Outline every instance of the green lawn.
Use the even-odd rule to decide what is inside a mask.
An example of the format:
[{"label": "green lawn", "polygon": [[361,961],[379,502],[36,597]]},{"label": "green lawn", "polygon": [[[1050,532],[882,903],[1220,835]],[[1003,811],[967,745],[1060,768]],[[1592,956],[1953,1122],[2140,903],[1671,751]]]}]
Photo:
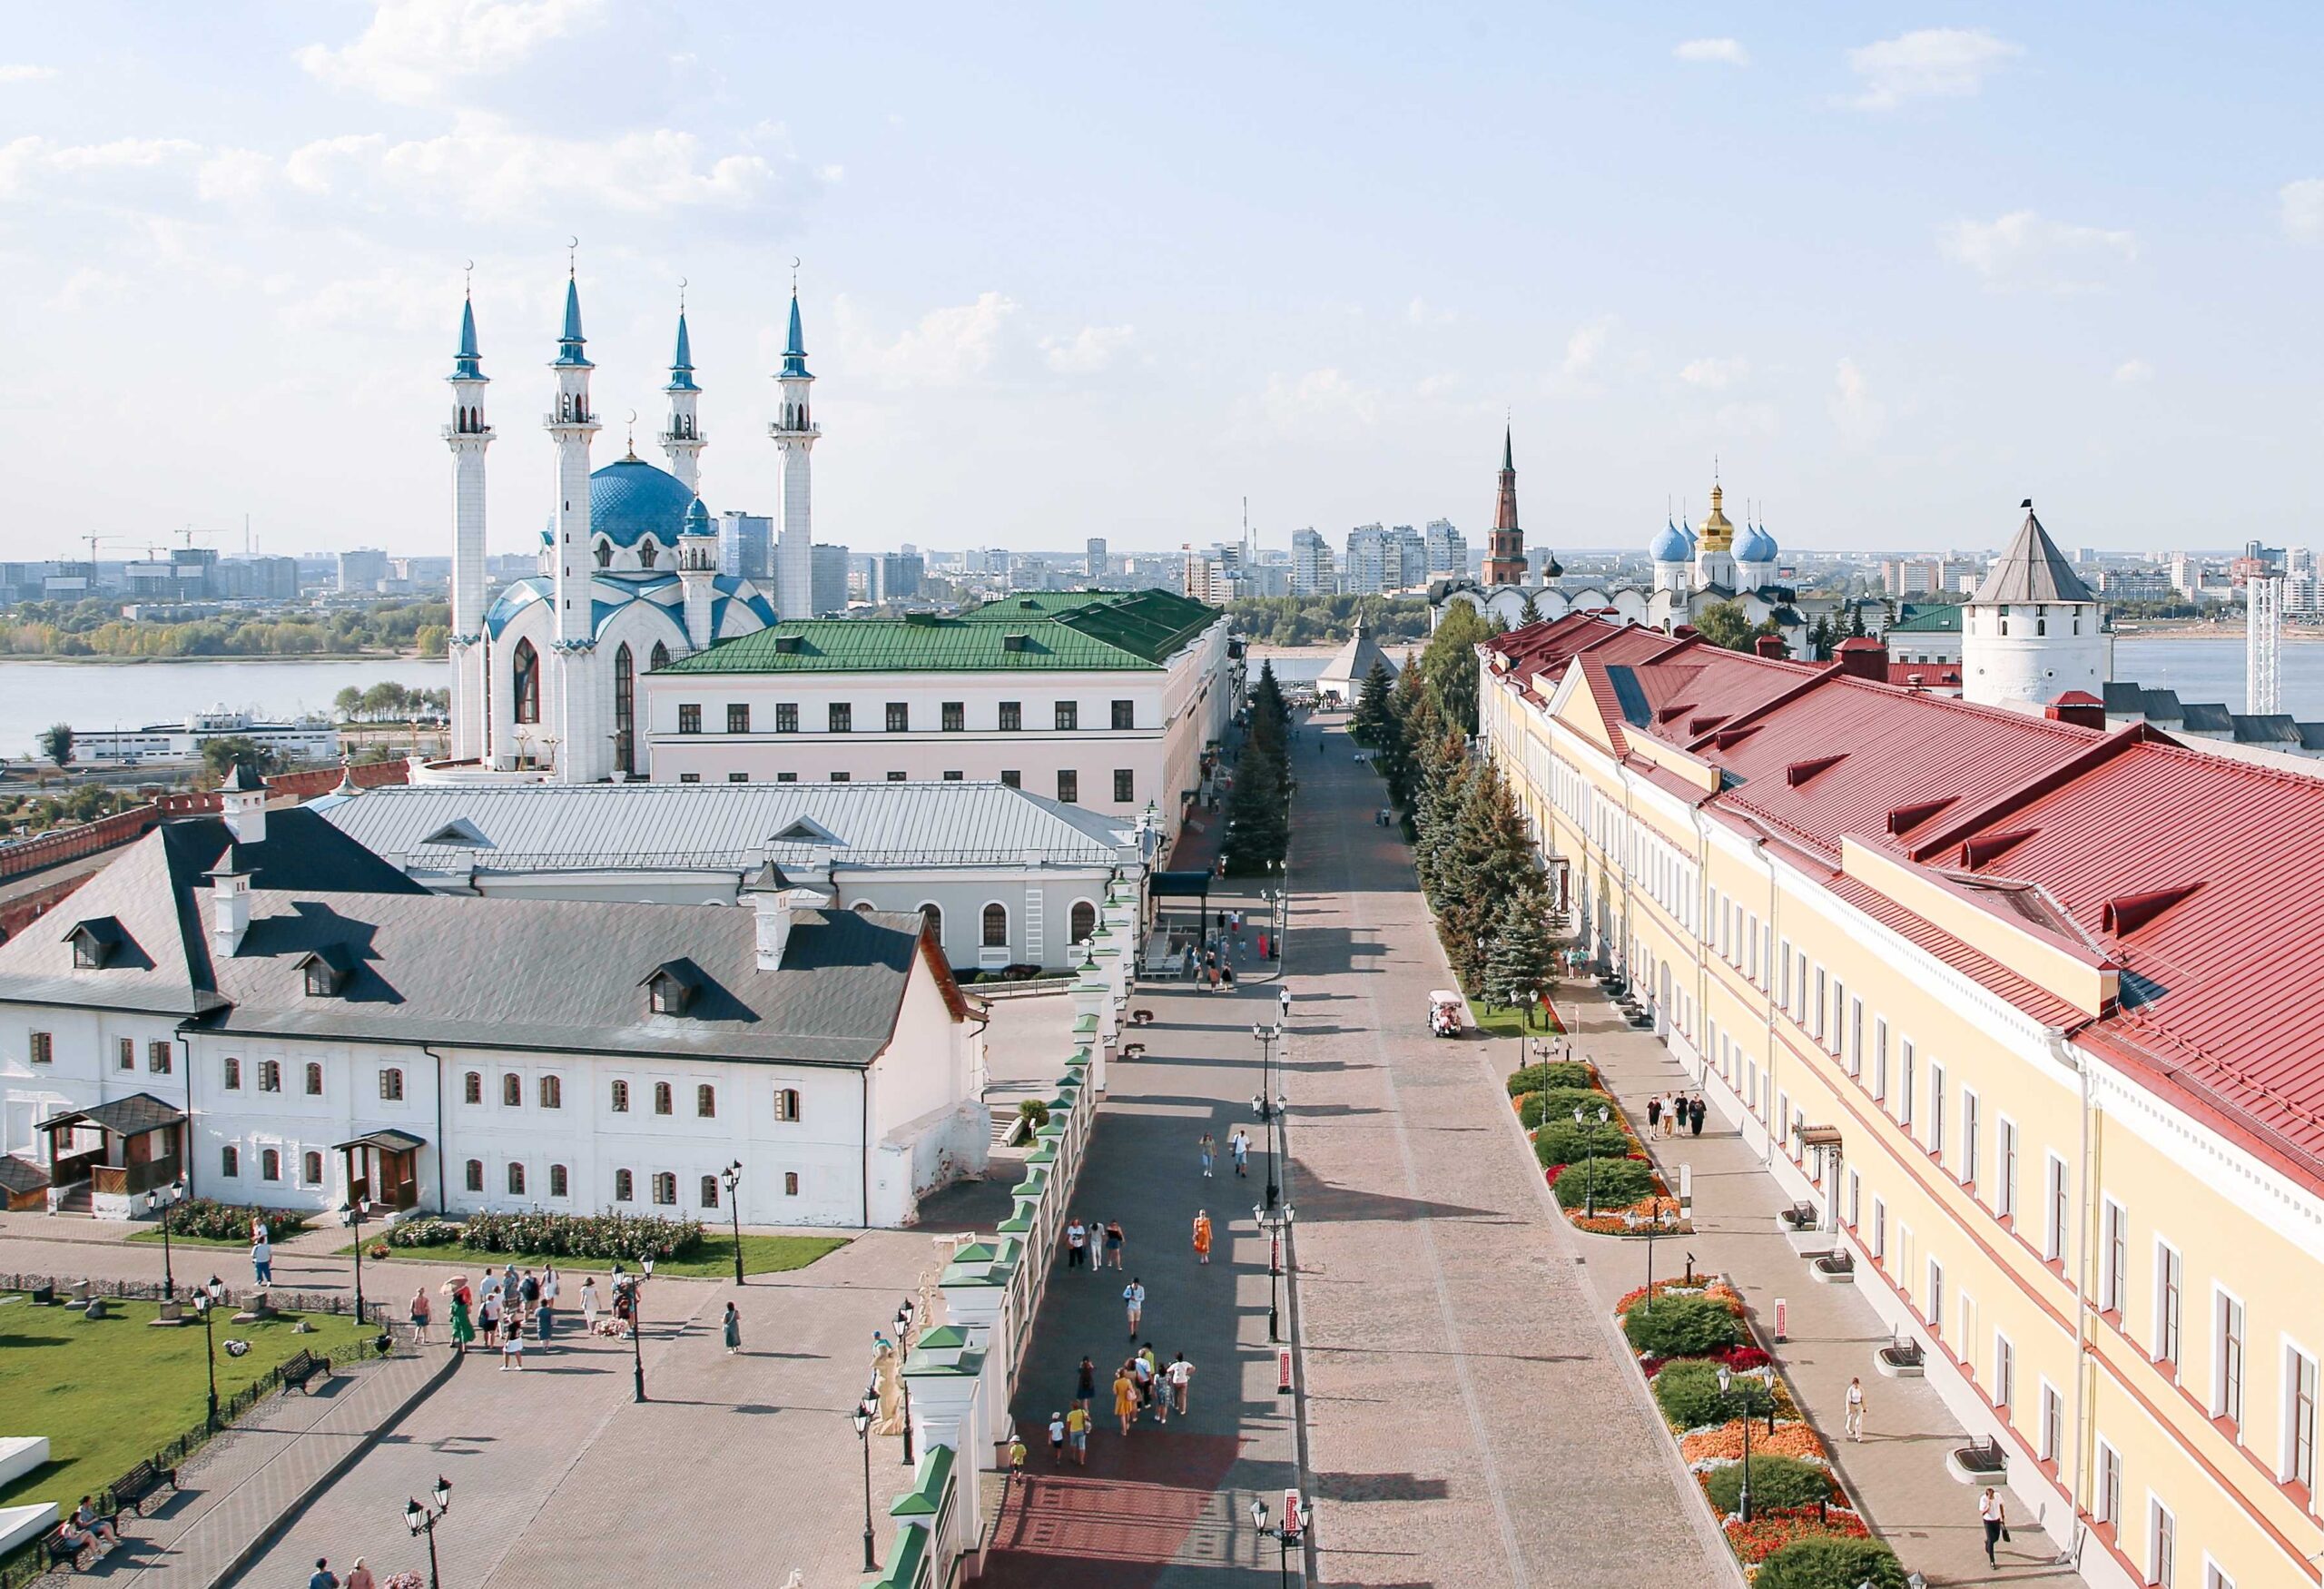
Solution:
[{"label": "green lawn", "polygon": [[[231,1249],[247,1253],[252,1243],[247,1239],[222,1239],[197,1237],[173,1231],[169,1238],[169,1246],[172,1248],[180,1247]],[[162,1246],[162,1233],[157,1229],[137,1231],[127,1238],[130,1242]]]},{"label": "green lawn", "polygon": [[[778,1273],[803,1268],[846,1244],[846,1238],[746,1234],[741,1239],[745,1274]],[[480,1281],[482,1268],[509,1265],[537,1268],[551,1260],[538,1256],[514,1254],[455,1245],[394,1248],[390,1260],[375,1260],[367,1253],[367,1261],[403,1261],[441,1266],[464,1266],[475,1271],[469,1278]],[[689,1258],[655,1261],[655,1276],[714,1278],[733,1276],[734,1242],[731,1235],[705,1235],[701,1248]],[[611,1259],[555,1258],[558,1268],[571,1274],[609,1271]],[[352,1255],[352,1244],[337,1251],[340,1257]],[[636,1264],[625,1261],[625,1268],[635,1269]]]},{"label": "green lawn", "polygon": [[1528,1038],[1550,1039],[1557,1035],[1542,1024],[1524,1024],[1519,1012],[1512,1009],[1495,1008],[1489,1012],[1480,1000],[1471,997],[1467,1001],[1469,1015],[1478,1031],[1490,1037],[1506,1040],[1516,1037],[1521,1031]]},{"label": "green lawn", "polygon": [[[206,1399],[204,1331],[197,1322],[172,1329],[148,1327],[158,1308],[152,1302],[110,1302],[110,1318],[93,1323],[74,1308],[34,1308],[20,1297],[0,1302],[0,1400],[9,1435],[44,1435],[51,1441],[51,1463],[0,1489],[0,1505],[54,1501],[68,1513],[82,1495],[95,1493],[162,1445],[202,1422]],[[217,1379],[222,1401],[302,1348],[341,1359],[354,1356],[359,1333],[351,1317],[317,1314],[310,1335],[294,1334],[290,1318],[265,1325],[236,1325],[218,1319]],[[223,1346],[228,1337],[249,1340],[252,1349],[237,1359]]]}]

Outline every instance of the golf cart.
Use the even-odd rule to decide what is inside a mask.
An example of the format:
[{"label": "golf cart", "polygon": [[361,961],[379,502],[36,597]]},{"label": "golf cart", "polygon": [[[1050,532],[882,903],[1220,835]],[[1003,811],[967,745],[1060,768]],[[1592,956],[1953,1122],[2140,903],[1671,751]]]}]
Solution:
[{"label": "golf cart", "polygon": [[1429,993],[1429,1023],[1433,1036],[1456,1039],[1462,1035],[1466,1020],[1464,998],[1458,992],[1436,989]]}]

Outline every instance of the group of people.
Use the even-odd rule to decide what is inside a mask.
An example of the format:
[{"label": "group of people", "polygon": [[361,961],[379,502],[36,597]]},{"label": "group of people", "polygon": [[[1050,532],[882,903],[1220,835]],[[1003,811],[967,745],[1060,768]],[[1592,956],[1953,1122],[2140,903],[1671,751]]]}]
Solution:
[{"label": "group of people", "polygon": [[1077,1215],[1070,1218],[1066,1229],[1067,1268],[1073,1268],[1084,1267],[1122,1268],[1125,1234],[1118,1220],[1110,1220],[1101,1227]]},{"label": "group of people", "polygon": [[[1238,1178],[1247,1177],[1250,1140],[1246,1131],[1239,1124],[1228,1138],[1227,1151]],[[1202,1178],[1213,1177],[1216,1150],[1216,1140],[1210,1131],[1206,1130],[1200,1134],[1197,1144],[1198,1159]]]},{"label": "group of people", "polygon": [[1701,1136],[1707,1114],[1707,1107],[1700,1094],[1675,1091],[1654,1096],[1648,1100],[1649,1135],[1669,1139],[1682,1132],[1696,1137]]},{"label": "group of people", "polygon": [[[483,1348],[500,1350],[502,1369],[522,1369],[527,1327],[537,1342],[545,1344],[550,1340],[564,1279],[551,1263],[537,1274],[528,1268],[520,1277],[513,1265],[502,1270],[487,1266],[482,1284],[472,1289],[463,1276],[448,1282],[450,1345],[463,1353],[480,1337]],[[415,1290],[409,1305],[409,1318],[420,1345],[427,1345],[433,1312],[431,1298],[424,1286]],[[581,1289],[582,1309],[590,1328],[595,1329],[599,1303],[593,1277],[586,1277]]]}]

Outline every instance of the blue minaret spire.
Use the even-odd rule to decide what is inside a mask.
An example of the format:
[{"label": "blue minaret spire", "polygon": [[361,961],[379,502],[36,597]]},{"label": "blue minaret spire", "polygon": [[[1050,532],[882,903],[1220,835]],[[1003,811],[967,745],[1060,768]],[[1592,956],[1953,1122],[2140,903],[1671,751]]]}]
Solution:
[{"label": "blue minaret spire", "polygon": [[804,363],[805,352],[799,301],[795,287],[791,301],[787,345],[781,374],[784,376],[806,376],[810,374]]},{"label": "blue minaret spire", "polygon": [[471,299],[464,299],[459,343],[452,380],[485,380],[480,366],[480,355]]},{"label": "blue minaret spire", "polygon": [[686,316],[682,306],[678,319],[675,347],[671,370],[671,379],[665,390],[675,391],[695,389]]},{"label": "blue minaret spire", "polygon": [[559,355],[555,364],[593,369],[584,351],[586,338],[583,333],[576,281],[569,274],[563,330],[559,341]]}]

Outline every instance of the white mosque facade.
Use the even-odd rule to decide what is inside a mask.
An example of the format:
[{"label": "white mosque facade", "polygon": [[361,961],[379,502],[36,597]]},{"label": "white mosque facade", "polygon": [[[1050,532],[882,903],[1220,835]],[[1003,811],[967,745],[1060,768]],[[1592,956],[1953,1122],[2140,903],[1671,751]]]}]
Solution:
[{"label": "white mosque facade", "polygon": [[[590,453],[600,421],[592,402],[576,281],[569,281],[549,410],[542,420],[556,454],[556,498],[540,540],[539,571],[485,597],[485,452],[493,439],[472,305],[464,305],[459,350],[450,377],[455,413],[442,433],[455,458],[455,548],[450,648],[453,664],[451,757],[419,770],[423,781],[542,781],[579,784],[645,776],[647,770],[639,722],[641,676],[663,664],[778,620],[774,594],[748,579],[720,574],[715,521],[700,495],[699,458],[707,439],[700,425],[687,326],[681,308],[662,444],[667,469],[628,453],[593,471]],[[780,451],[781,536],[777,565],[802,560],[810,532],[809,457],[819,429],[812,421],[796,291],[783,370],[781,418],[770,428]]]}]

